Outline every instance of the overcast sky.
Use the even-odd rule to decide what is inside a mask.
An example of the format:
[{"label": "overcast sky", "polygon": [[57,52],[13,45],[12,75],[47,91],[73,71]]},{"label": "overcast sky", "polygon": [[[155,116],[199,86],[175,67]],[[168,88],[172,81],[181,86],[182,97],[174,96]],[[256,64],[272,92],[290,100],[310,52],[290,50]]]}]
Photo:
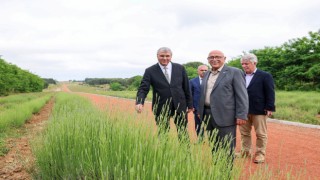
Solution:
[{"label": "overcast sky", "polygon": [[83,80],[87,78],[112,78],[119,77],[124,78],[143,74],[145,69],[157,62],[156,55],[158,48],[165,46],[171,48],[173,52],[172,61],[183,64],[192,61],[207,63],[206,58],[210,50],[217,49],[222,50],[229,59],[241,55],[243,51],[263,48],[267,46],[273,47],[278,46],[291,39],[307,36],[309,31],[317,32],[320,28],[320,0],[182,0],[86,0],[0,0],[0,55],[7,61],[44,78],[53,78],[60,81],[67,80]]}]

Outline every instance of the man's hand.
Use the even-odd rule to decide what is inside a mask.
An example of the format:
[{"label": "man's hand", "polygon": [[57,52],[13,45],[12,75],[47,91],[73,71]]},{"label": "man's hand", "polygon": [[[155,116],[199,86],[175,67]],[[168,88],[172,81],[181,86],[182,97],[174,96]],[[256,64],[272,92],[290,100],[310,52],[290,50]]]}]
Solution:
[{"label": "man's hand", "polygon": [[266,111],[266,116],[271,117],[272,115],[272,111]]},{"label": "man's hand", "polygon": [[135,107],[136,111],[139,113],[141,113],[143,109],[143,105],[141,104],[137,104]]},{"label": "man's hand", "polygon": [[194,108],[189,109],[188,107],[187,112],[188,113],[195,111],[194,110]]},{"label": "man's hand", "polygon": [[236,119],[236,124],[238,125],[242,125],[246,123],[248,121],[246,120],[240,119]]}]

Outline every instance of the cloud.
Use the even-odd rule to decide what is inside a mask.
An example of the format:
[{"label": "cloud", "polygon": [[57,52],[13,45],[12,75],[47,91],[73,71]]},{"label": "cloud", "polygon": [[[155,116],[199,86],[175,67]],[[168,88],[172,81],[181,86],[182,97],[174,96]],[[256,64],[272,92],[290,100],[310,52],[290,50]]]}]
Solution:
[{"label": "cloud", "polygon": [[217,0],[213,1],[205,0],[192,1],[188,0],[182,2],[174,0],[155,1],[137,0],[122,0],[116,1],[94,0],[89,1],[77,0],[32,0],[26,1],[16,0],[0,1],[0,6],[3,14],[0,18],[0,53],[7,61],[34,72],[42,77],[64,80],[74,79],[81,80],[87,77],[130,77],[143,74],[145,68],[157,62],[156,57],[156,52],[159,47],[168,46],[173,50],[173,61],[180,63],[186,63],[192,61],[201,61],[205,64],[208,52],[213,49],[219,49],[224,51],[228,59],[238,56],[244,51],[262,48],[266,46],[278,46],[290,39],[305,36],[310,31],[317,31],[320,26],[319,2],[315,0],[279,1],[273,0],[265,1],[243,0],[245,1]]}]

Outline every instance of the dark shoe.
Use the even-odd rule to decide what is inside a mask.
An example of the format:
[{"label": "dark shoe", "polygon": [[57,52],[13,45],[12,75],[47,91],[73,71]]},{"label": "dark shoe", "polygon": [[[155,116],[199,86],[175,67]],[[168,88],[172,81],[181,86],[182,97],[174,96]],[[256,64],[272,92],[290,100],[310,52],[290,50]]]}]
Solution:
[{"label": "dark shoe", "polygon": [[261,164],[259,163],[264,163],[265,161],[265,156],[261,154],[260,154],[256,155],[256,156],[254,160],[254,163]]}]

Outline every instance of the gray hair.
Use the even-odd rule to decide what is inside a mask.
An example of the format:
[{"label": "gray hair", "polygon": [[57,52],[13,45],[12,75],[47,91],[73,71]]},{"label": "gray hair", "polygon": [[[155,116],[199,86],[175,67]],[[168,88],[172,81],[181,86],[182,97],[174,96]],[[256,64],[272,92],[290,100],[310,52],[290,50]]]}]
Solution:
[{"label": "gray hair", "polygon": [[161,52],[170,52],[171,56],[172,54],[172,52],[170,48],[166,47],[162,47],[158,49],[157,54],[159,54]]},{"label": "gray hair", "polygon": [[246,54],[241,57],[241,61],[248,61],[248,60],[252,62],[253,64],[254,62],[257,63],[258,61],[257,56],[251,53],[247,53],[249,54]]}]

